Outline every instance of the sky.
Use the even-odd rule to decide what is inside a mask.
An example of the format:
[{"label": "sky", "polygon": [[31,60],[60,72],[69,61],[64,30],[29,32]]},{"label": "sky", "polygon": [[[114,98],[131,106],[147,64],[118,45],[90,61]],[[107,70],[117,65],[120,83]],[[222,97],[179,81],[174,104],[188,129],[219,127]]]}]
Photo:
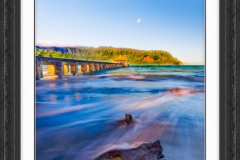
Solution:
[{"label": "sky", "polygon": [[169,52],[175,57],[187,64],[205,64],[205,7],[204,0],[36,0],[35,17],[35,37],[36,45],[47,46],[90,46],[94,47],[105,46],[131,48],[143,50],[164,50]]}]

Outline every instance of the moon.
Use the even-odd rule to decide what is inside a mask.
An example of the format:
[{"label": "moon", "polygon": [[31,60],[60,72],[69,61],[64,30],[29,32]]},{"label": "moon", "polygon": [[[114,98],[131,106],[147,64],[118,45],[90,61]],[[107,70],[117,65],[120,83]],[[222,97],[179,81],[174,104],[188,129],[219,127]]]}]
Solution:
[{"label": "moon", "polygon": [[138,18],[137,21],[137,23],[141,23],[142,19],[140,18]]}]

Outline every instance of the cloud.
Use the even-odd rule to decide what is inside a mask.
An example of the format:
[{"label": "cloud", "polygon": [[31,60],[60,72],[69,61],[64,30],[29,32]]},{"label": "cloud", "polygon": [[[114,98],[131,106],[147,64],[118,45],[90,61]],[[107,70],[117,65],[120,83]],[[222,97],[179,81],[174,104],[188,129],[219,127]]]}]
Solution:
[{"label": "cloud", "polygon": [[59,47],[79,47],[82,45],[75,44],[65,43],[61,43],[55,42],[48,40],[36,40],[36,44],[37,46],[52,47],[52,46]]},{"label": "cloud", "polygon": [[140,18],[138,18],[137,21],[137,23],[141,23],[142,19]]},{"label": "cloud", "polygon": [[55,43],[51,41],[47,40],[37,40],[36,43],[36,45],[43,46],[47,46],[45,47],[50,46],[56,45],[55,44]]}]

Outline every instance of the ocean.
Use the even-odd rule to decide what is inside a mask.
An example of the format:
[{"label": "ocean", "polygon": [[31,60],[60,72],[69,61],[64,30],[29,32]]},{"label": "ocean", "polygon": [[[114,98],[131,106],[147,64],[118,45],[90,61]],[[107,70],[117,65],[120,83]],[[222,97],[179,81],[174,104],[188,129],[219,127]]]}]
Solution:
[{"label": "ocean", "polygon": [[[140,66],[108,70],[85,75],[64,77],[61,79],[36,81],[36,160],[90,160],[107,151],[114,149],[128,149],[136,147],[142,143],[160,141],[163,147],[164,160],[204,160],[205,155],[205,77],[204,66]],[[125,118],[125,114],[132,114],[135,123],[129,125],[118,123]]]}]

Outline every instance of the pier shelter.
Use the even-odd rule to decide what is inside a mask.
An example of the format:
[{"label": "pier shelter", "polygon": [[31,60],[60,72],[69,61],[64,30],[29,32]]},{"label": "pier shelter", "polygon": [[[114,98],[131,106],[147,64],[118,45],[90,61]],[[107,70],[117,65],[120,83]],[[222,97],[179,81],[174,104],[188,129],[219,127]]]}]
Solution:
[{"label": "pier shelter", "polygon": [[113,62],[119,63],[124,65],[125,67],[129,67],[129,60],[121,55],[113,59]]}]

